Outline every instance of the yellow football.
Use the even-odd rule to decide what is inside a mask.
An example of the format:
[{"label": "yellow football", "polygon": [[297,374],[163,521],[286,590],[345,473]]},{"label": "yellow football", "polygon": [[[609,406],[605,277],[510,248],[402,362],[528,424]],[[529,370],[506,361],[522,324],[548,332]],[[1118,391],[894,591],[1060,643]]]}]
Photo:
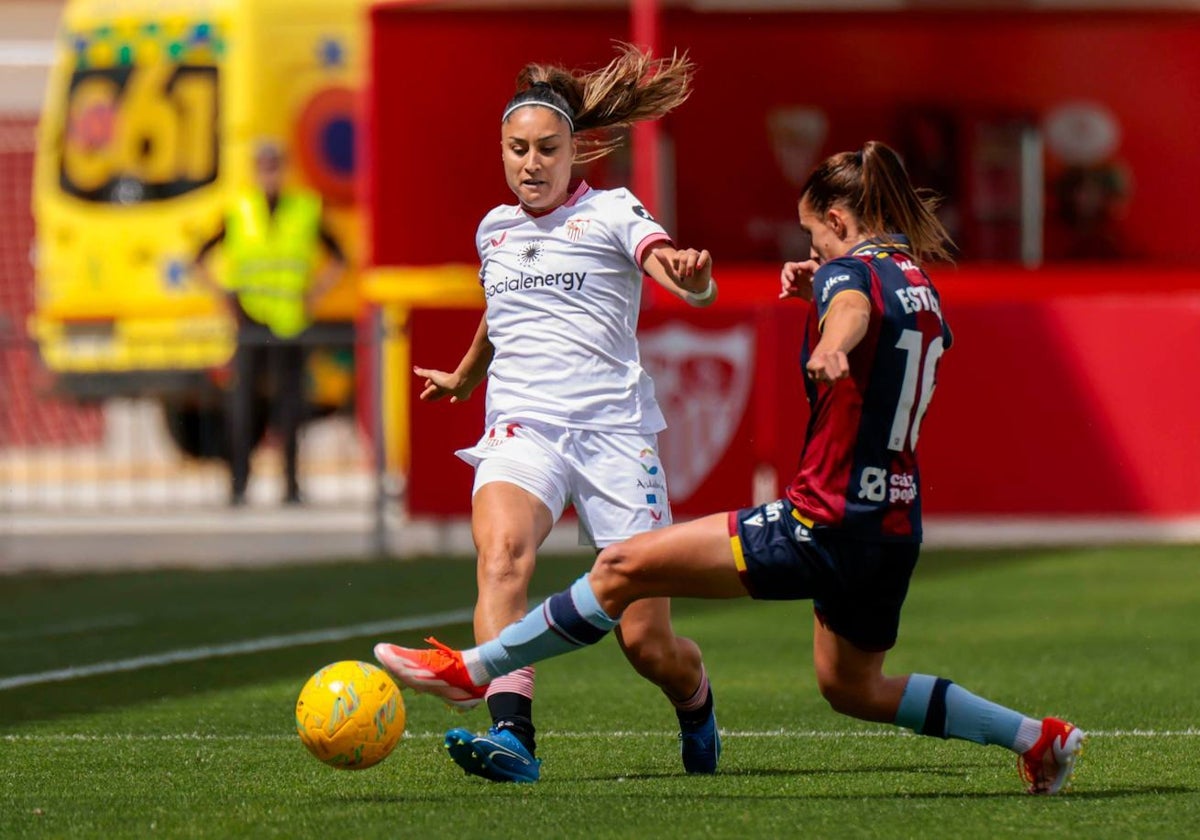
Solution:
[{"label": "yellow football", "polygon": [[347,660],[333,663],[318,670],[305,684],[296,703],[295,723],[298,735],[311,754],[328,765],[343,769],[362,769],[375,765],[389,755],[403,735],[406,720],[404,703],[397,686],[386,672],[367,662]]}]

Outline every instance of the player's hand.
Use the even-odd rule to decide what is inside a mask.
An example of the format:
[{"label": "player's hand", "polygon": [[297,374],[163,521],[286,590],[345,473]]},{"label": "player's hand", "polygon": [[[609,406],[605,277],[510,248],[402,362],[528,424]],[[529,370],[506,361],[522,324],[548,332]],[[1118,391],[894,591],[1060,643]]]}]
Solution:
[{"label": "player's hand", "polygon": [[803,262],[785,262],[781,271],[781,288],[778,299],[797,298],[808,301],[812,300],[812,283],[813,277],[820,264],[815,260],[811,259]]},{"label": "player's hand", "polygon": [[417,376],[424,379],[424,385],[419,397],[423,401],[436,401],[449,396],[452,403],[463,401],[469,397],[474,388],[468,386],[458,374],[413,366],[413,373]]},{"label": "player's hand", "polygon": [[847,353],[840,351],[814,351],[806,365],[806,373],[809,379],[815,382],[830,384],[849,376],[850,368]]},{"label": "player's hand", "polygon": [[674,283],[687,292],[702,293],[707,289],[712,278],[712,259],[708,250],[687,249],[679,250],[667,247],[654,249],[652,254]]}]

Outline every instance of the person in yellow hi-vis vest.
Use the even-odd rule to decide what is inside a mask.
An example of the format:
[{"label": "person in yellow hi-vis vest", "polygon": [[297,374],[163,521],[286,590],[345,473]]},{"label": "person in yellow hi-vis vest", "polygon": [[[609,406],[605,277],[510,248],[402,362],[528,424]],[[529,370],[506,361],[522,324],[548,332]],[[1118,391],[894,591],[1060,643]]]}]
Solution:
[{"label": "person in yellow hi-vis vest", "polygon": [[[227,414],[227,430],[232,483],[230,504],[243,505],[249,478],[253,405],[264,373],[272,384],[272,421],[283,445],[286,487],[284,503],[301,503],[297,469],[298,433],[304,411],[305,331],[310,323],[311,304],[336,282],[347,265],[343,252],[323,223],[321,197],[307,190],[283,188],[285,155],[278,143],[262,142],[255,149],[254,169],[257,186],[238,195],[227,212],[221,229],[200,248],[194,263],[196,278],[223,297],[237,323],[237,342]],[[227,269],[221,283],[216,280],[206,259],[219,243],[223,243]],[[321,244],[331,257],[317,270]]]}]

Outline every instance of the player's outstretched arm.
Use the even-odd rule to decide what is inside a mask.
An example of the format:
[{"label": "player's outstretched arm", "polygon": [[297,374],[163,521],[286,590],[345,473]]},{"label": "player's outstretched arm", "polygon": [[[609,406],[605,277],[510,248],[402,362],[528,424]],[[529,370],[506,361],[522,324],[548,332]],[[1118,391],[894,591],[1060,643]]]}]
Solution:
[{"label": "player's outstretched arm", "polygon": [[650,246],[643,258],[643,270],[664,288],[693,306],[704,307],[712,305],[717,297],[717,286],[712,274],[712,260],[708,250],[676,249],[665,241]]},{"label": "player's outstretched arm", "polygon": [[832,383],[849,375],[848,355],[865,336],[869,325],[871,304],[865,296],[857,291],[848,290],[835,295],[821,324],[821,337],[811,354],[806,367],[807,376],[814,381]]},{"label": "player's outstretched arm", "polygon": [[413,366],[413,374],[426,380],[419,398],[424,401],[436,401],[449,395],[451,403],[466,400],[477,386],[484,380],[494,354],[494,348],[488,337],[486,313],[481,319],[471,345],[455,370],[450,372]]}]

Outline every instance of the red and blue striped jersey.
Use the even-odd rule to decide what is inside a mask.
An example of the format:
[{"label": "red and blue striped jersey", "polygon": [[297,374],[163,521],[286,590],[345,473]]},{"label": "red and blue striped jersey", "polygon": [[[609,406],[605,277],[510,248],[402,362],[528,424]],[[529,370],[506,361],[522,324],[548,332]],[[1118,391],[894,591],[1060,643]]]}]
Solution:
[{"label": "red and blue striped jersey", "polygon": [[818,526],[834,527],[872,540],[921,541],[921,487],[916,452],[921,425],[935,387],[939,360],[953,339],[942,314],[939,296],[926,273],[916,264],[902,236],[861,244],[846,255],[821,265],[813,279],[813,300],[801,357],[802,371],[818,342],[823,321],[836,295],[861,293],[871,303],[867,334],[849,354],[850,376],[831,385],[804,379],[811,412],[798,471],[785,493],[800,514]]}]

